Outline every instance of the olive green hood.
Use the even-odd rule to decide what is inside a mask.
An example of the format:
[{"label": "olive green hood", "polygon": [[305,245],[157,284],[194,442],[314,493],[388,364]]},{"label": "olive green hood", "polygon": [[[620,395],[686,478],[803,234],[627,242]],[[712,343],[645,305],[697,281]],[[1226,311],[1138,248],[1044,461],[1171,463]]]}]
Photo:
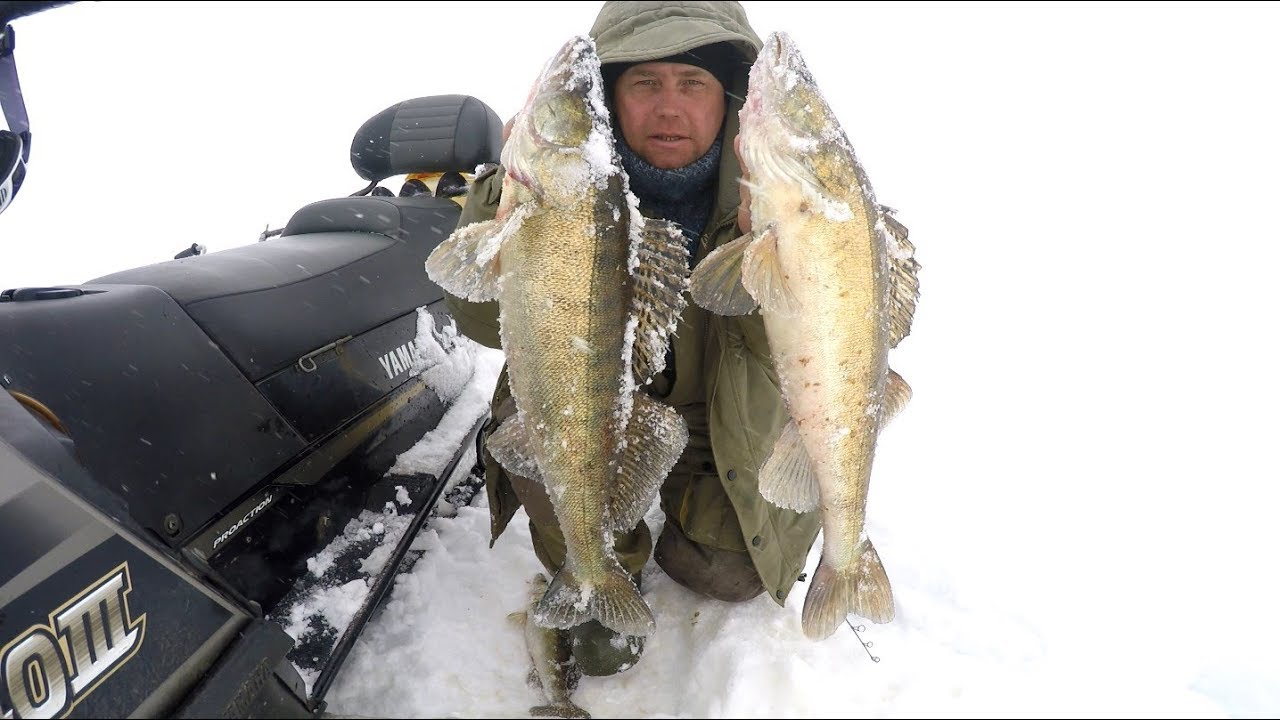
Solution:
[{"label": "olive green hood", "polygon": [[605,2],[590,33],[597,45],[597,53],[602,64],[651,61],[714,43],[729,42],[736,46],[744,57],[743,77],[762,47],[762,41],[750,27],[744,10],[738,2]]}]

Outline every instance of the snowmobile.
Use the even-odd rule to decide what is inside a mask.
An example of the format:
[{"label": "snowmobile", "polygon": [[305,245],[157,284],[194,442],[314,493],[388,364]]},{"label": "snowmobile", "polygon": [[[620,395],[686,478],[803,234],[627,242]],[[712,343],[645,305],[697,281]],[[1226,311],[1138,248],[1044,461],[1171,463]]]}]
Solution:
[{"label": "snowmobile", "polygon": [[[499,158],[502,122],[490,107],[471,96],[448,95],[411,99],[380,111],[357,131],[350,149],[353,168],[368,185],[352,194],[302,206],[283,227],[246,245],[210,254],[194,244],[170,260],[117,272],[79,284],[6,289],[0,295],[0,718],[69,717],[315,717],[324,711],[324,697],[353,642],[385,595],[450,476],[475,446],[480,417],[440,475],[390,473],[396,458],[439,424],[450,405],[418,373],[423,329],[448,325],[443,292],[424,273],[426,256],[457,226],[466,177]],[[279,620],[309,575],[307,563],[359,512],[377,511],[399,496],[413,518],[382,569],[372,574],[365,603],[346,627],[331,628],[322,647],[299,648]],[[31,139],[14,64],[15,35],[10,20],[64,3],[0,2],[0,95],[9,129],[0,132],[0,211],[13,201],[24,180]],[[410,173],[436,177],[435,188],[417,181],[395,196],[378,183]],[[298,667],[308,661],[316,676],[305,683]]]}]

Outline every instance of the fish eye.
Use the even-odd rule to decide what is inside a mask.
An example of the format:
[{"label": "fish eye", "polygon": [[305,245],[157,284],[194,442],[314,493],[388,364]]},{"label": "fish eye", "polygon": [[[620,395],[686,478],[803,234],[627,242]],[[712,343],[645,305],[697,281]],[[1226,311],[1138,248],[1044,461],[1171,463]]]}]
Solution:
[{"label": "fish eye", "polygon": [[532,114],[533,129],[540,138],[562,146],[576,146],[581,144],[589,134],[591,129],[591,121],[581,97],[563,92],[543,93],[535,99]]}]

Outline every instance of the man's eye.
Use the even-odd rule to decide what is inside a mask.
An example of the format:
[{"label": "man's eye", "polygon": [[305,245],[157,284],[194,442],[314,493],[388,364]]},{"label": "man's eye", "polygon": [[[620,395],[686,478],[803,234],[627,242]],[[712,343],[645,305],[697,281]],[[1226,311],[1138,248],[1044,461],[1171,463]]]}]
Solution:
[{"label": "man's eye", "polygon": [[698,79],[694,79],[686,79],[685,82],[686,85],[699,86],[705,85],[704,81]]}]

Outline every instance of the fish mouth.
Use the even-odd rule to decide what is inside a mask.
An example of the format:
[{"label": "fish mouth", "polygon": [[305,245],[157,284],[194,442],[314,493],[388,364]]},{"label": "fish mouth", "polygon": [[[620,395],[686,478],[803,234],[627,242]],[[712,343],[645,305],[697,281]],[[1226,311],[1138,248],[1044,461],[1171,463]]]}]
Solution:
[{"label": "fish mouth", "polygon": [[772,61],[776,64],[782,63],[786,48],[788,39],[784,34],[778,33],[773,36],[769,51],[772,56]]},{"label": "fish mouth", "polygon": [[759,55],[759,60],[752,68],[749,90],[745,105],[753,112],[762,112],[770,104],[765,97],[775,97],[786,92],[786,75],[785,71],[788,67],[793,43],[787,34],[779,31],[769,34]]},{"label": "fish mouth", "polygon": [[546,63],[542,75],[545,80],[566,80],[570,79],[574,62],[580,55],[594,49],[594,44],[586,38],[579,36],[575,36],[564,43],[552,58]]}]

